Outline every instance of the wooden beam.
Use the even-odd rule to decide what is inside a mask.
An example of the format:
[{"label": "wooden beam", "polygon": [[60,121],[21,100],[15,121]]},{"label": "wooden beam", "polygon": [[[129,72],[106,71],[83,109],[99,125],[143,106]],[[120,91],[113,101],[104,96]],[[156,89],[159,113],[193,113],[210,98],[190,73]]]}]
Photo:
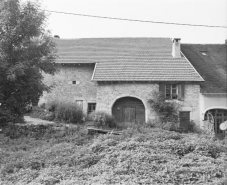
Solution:
[{"label": "wooden beam", "polygon": [[88,133],[89,134],[99,133],[102,134],[108,134],[121,135],[122,132],[120,131],[107,130],[95,128],[93,127],[87,127]]}]

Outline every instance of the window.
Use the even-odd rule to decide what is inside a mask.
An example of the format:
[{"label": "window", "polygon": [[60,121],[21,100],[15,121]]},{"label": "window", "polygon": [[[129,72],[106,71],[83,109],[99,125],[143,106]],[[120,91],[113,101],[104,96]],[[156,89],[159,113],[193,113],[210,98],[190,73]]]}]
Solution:
[{"label": "window", "polygon": [[159,93],[165,97],[165,98],[170,100],[173,99],[177,99],[181,101],[184,101],[185,88],[185,84],[183,83],[173,84],[169,83],[165,84],[166,83],[160,83],[159,86]]},{"label": "window", "polygon": [[96,107],[96,103],[88,103],[88,114],[89,114],[95,111]]},{"label": "window", "polygon": [[207,55],[206,52],[201,52],[202,55],[206,56]]},{"label": "window", "polygon": [[178,99],[178,88],[176,84],[166,84],[165,89],[165,95],[166,99]]},{"label": "window", "polygon": [[75,85],[80,84],[80,81],[68,81],[68,84],[74,84]]},{"label": "window", "polygon": [[76,102],[77,106],[81,108],[82,110],[83,108],[83,100],[76,100]]}]

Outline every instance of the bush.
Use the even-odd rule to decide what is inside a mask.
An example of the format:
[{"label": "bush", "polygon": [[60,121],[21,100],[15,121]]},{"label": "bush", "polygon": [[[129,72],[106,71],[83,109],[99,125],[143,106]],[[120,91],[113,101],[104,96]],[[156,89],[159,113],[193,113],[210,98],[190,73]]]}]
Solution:
[{"label": "bush", "polygon": [[61,121],[67,123],[80,123],[82,120],[83,116],[83,112],[80,107],[72,103],[68,103],[56,101],[55,100],[46,104],[46,110],[45,110],[42,108],[38,107],[32,111],[33,112],[29,115],[32,117],[38,118],[50,121],[56,120],[57,121]]},{"label": "bush", "polygon": [[32,111],[29,115],[34,118],[45,119],[45,117],[46,113],[44,109],[40,107],[34,107]]},{"label": "bush", "polygon": [[59,105],[60,104],[58,100],[53,100],[49,102],[48,101],[45,107],[46,109],[47,110],[51,112],[54,112],[57,108]]},{"label": "bush", "polygon": [[98,127],[116,128],[117,126],[116,122],[113,116],[103,111],[97,111],[96,113],[95,111],[94,121],[94,125]]},{"label": "bush", "polygon": [[68,123],[81,123],[83,118],[83,112],[81,108],[74,104],[70,103],[65,103],[61,102],[63,103],[59,103],[55,111],[55,119],[61,121]]},{"label": "bush", "polygon": [[192,119],[189,123],[188,130],[188,132],[192,132],[200,134],[203,132],[199,127],[200,126],[196,125],[194,121]]},{"label": "bush", "polygon": [[165,97],[157,92],[153,92],[153,96],[154,98],[149,100],[148,102],[149,102],[151,106],[160,116],[161,121],[166,123],[167,122],[178,122],[179,117],[178,114],[180,107],[181,106],[177,103],[173,101],[166,101]]}]

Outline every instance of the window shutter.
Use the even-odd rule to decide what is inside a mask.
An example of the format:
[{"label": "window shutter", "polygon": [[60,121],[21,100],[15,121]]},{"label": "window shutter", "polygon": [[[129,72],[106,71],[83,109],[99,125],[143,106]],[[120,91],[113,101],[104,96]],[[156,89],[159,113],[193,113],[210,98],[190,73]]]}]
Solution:
[{"label": "window shutter", "polygon": [[180,100],[184,100],[184,96],[185,86],[184,84],[178,84],[178,99]]},{"label": "window shutter", "polygon": [[165,96],[165,84],[161,83],[159,85],[159,94]]}]

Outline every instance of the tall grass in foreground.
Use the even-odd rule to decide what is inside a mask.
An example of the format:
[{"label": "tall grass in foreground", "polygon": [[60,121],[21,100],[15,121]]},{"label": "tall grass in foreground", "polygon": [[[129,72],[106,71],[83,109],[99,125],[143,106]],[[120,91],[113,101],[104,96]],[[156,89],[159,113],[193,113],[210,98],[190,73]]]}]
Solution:
[{"label": "tall grass in foreground", "polygon": [[13,125],[8,129],[3,131],[4,136],[0,136],[0,185],[14,184],[17,185],[52,185],[103,184],[128,184],[132,185],[143,184],[188,184],[225,185],[227,181],[227,168],[226,164],[227,158],[226,154],[227,150],[226,141],[214,141],[206,135],[192,134],[183,134],[158,128],[151,128],[142,126],[137,129],[129,128],[123,131],[122,135],[114,135],[110,134],[89,136],[81,125],[70,127],[55,128],[52,126],[30,126],[25,126],[21,127]]},{"label": "tall grass in foreground", "polygon": [[83,113],[82,109],[75,104],[66,102],[68,103],[59,102],[55,109],[55,119],[61,121],[68,123],[80,123],[82,121],[83,117]]},{"label": "tall grass in foreground", "polygon": [[84,115],[82,109],[76,103],[70,102],[63,102],[56,100],[52,100],[45,105],[45,107],[38,107],[34,109],[30,115],[32,117],[38,118],[50,121],[59,121],[65,123],[81,123]]}]

